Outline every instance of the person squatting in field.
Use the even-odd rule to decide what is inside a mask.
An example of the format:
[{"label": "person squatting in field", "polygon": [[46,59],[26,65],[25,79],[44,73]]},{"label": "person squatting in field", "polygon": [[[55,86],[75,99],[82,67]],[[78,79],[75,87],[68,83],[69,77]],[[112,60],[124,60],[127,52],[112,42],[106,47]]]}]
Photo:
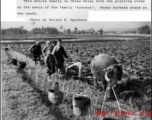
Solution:
[{"label": "person squatting in field", "polygon": [[67,60],[68,58],[68,57],[63,46],[62,45],[62,40],[60,39],[58,39],[57,44],[54,48],[52,52],[52,55],[56,56],[55,57],[56,72],[60,74],[64,74],[65,73],[64,62],[64,56]]},{"label": "person squatting in field", "polygon": [[41,43],[37,41],[33,46],[32,44],[30,51],[31,49],[31,53],[35,62],[35,65],[38,63],[36,62],[41,60],[41,58],[42,52],[40,44]]}]

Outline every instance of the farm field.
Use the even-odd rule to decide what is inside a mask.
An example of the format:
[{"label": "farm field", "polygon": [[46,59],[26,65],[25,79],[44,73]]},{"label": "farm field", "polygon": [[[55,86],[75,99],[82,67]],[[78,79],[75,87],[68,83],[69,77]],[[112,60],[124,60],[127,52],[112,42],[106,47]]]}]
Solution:
[{"label": "farm field", "polygon": [[[64,79],[56,74],[53,74],[49,80],[46,74],[44,65],[35,66],[33,60],[31,63],[30,46],[33,44],[29,43],[7,44],[2,44],[0,48],[8,47],[15,51],[25,55],[23,61],[27,61],[27,65],[25,69],[19,69],[18,66],[15,66],[6,61],[4,50],[1,55],[2,59],[1,63],[2,63],[2,120],[23,120],[21,119],[30,120],[28,119],[37,120],[99,120],[101,116],[97,116],[94,111],[100,111],[102,107],[102,103],[104,95],[104,93],[98,90],[93,87],[93,79],[90,79],[91,75],[87,76],[90,72],[89,65],[89,61],[95,56],[102,53],[107,53],[114,57],[118,62],[122,64],[123,70],[123,76],[122,81],[126,84],[117,86],[116,91],[117,96],[120,103],[121,109],[124,111],[136,111],[137,115],[131,116],[124,116],[122,119],[122,116],[112,115],[108,114],[107,116],[115,118],[119,118],[121,120],[150,120],[151,102],[151,54],[150,41],[140,40],[141,41],[133,40],[127,41],[108,41],[92,42],[94,41],[86,42],[68,42],[62,43],[69,56],[70,54],[71,61],[80,61],[83,65],[82,74],[89,78],[78,79],[76,78]],[[79,93],[85,94],[91,98],[91,110],[90,115],[81,117],[82,116],[74,116],[72,108],[72,99],[73,95]],[[64,97],[61,105],[55,106],[49,102],[47,94],[49,89],[54,81],[58,81],[60,90],[64,92]],[[110,112],[111,111],[118,110],[117,102],[113,100],[114,101],[106,101],[104,111]],[[139,114],[144,111],[148,112],[145,115]],[[17,56],[12,56],[18,59],[21,55]],[[77,76],[76,71],[73,76]],[[43,42],[42,47],[45,46]],[[127,77],[129,79],[126,81]]]},{"label": "farm field", "polygon": [[56,38],[69,39],[107,39],[116,38],[121,39],[119,38],[126,39],[143,39],[148,38],[149,40],[150,36],[149,34],[102,34],[104,35],[96,34],[50,34],[52,35],[46,34],[15,34],[17,35],[11,34],[6,34],[6,35],[4,34],[1,39],[2,41],[11,40],[34,40],[32,39],[39,40],[48,40]]}]

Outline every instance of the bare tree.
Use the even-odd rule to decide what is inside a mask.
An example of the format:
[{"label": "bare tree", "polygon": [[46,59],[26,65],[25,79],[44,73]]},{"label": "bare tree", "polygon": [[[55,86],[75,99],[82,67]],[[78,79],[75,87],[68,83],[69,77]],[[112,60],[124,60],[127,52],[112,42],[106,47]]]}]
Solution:
[{"label": "bare tree", "polygon": [[63,28],[63,26],[60,26],[60,30],[64,29]]},{"label": "bare tree", "polygon": [[70,27],[67,31],[68,34],[71,34],[71,30]]},{"label": "bare tree", "polygon": [[22,30],[25,28],[22,26],[19,28]]},{"label": "bare tree", "polygon": [[103,33],[102,27],[98,32],[100,32],[100,34],[104,34]]},{"label": "bare tree", "polygon": [[78,29],[75,27],[74,31],[75,29],[75,33],[76,33]]}]

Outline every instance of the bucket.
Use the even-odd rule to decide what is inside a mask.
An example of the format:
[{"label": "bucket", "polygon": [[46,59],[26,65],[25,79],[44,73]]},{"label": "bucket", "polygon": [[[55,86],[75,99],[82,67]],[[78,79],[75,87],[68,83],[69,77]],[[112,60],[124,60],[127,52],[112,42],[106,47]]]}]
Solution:
[{"label": "bucket", "polygon": [[19,62],[19,67],[23,69],[26,67],[26,62]]},{"label": "bucket", "polygon": [[17,65],[17,59],[11,59],[11,63],[14,65]]},{"label": "bucket", "polygon": [[56,92],[55,90],[51,89],[48,91],[48,98],[51,103],[56,104],[61,104],[62,102],[63,96],[63,92],[59,91]]},{"label": "bucket", "polygon": [[3,49],[6,51],[8,51],[10,49],[6,47],[6,48]]},{"label": "bucket", "polygon": [[78,97],[73,98],[73,113],[76,115],[80,116],[84,116],[88,115],[88,111],[90,106],[90,99],[86,97],[82,96],[78,96]]}]

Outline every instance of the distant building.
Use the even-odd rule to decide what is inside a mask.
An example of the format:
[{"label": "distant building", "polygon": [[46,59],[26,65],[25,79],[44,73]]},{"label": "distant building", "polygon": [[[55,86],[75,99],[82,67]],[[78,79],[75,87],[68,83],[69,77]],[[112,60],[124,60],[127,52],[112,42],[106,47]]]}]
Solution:
[{"label": "distant building", "polygon": [[33,31],[30,31],[27,33],[32,34],[33,34]]},{"label": "distant building", "polygon": [[13,30],[6,30],[6,33],[4,34],[13,34]]},{"label": "distant building", "polygon": [[129,30],[131,31],[126,31],[127,34],[134,34],[138,33],[138,30]]},{"label": "distant building", "polygon": [[31,33],[36,34],[45,34],[49,33],[45,30],[34,30],[32,31],[31,32]]},{"label": "distant building", "polygon": [[93,34],[94,32],[95,31],[91,29],[89,30],[81,30],[81,33],[84,34]]},{"label": "distant building", "polygon": [[118,32],[114,31],[104,31],[103,34],[116,34]]},{"label": "distant building", "polygon": [[80,34],[81,34],[81,31],[79,30],[75,30],[77,31],[73,31],[73,33]]},{"label": "distant building", "polygon": [[100,34],[100,32],[98,31],[96,31],[95,34]]}]

